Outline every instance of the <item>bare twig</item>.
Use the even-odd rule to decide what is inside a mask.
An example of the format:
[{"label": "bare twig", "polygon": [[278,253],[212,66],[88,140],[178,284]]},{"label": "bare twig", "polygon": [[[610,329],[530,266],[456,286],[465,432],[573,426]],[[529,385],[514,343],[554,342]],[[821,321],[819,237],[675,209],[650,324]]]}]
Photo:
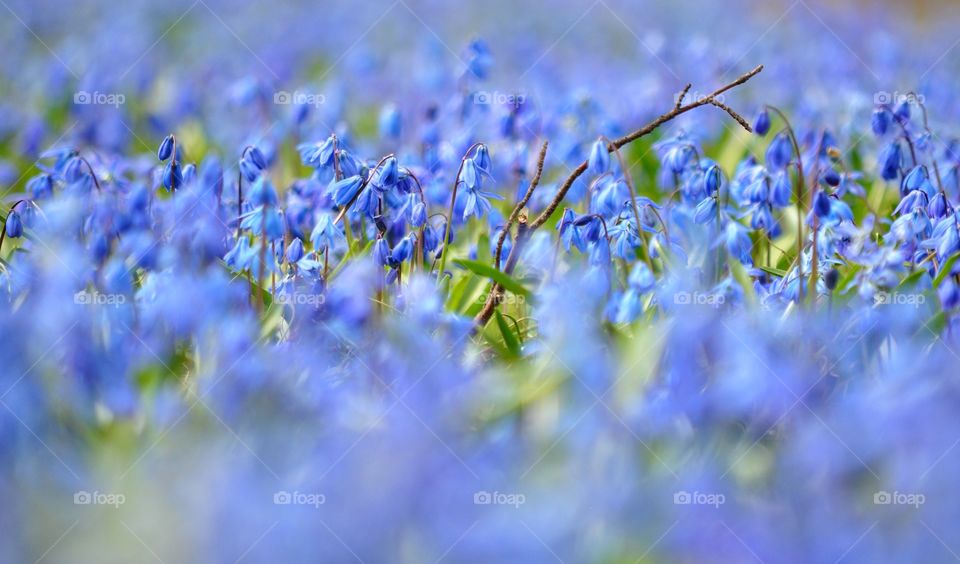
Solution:
[{"label": "bare twig", "polygon": [[798,181],[796,193],[797,204],[797,214],[798,232],[797,236],[798,268],[798,278],[799,282],[798,291],[798,303],[803,303],[804,290],[803,285],[803,271],[802,256],[805,243],[803,233],[803,201],[806,189],[803,165],[802,160],[802,154],[797,137],[785,113],[773,106],[767,105],[766,107],[776,113],[784,122],[786,131],[792,144],[797,160]]},{"label": "bare twig", "polygon": [[711,100],[711,104],[725,111],[744,128],[749,132],[752,131],[750,124],[739,114],[731,108],[718,100]]},{"label": "bare twig", "polygon": [[676,101],[674,108],[675,110],[681,107],[684,99],[687,94],[693,85],[691,84],[689,82],[679,94]]},{"label": "bare twig", "polygon": [[548,141],[543,141],[539,155],[535,174],[523,198],[517,203],[508,219],[499,236],[495,249],[494,264],[497,269],[499,269],[501,260],[503,246],[506,238],[511,228],[517,221],[530,199],[533,193],[539,184],[542,174],[548,145]]}]

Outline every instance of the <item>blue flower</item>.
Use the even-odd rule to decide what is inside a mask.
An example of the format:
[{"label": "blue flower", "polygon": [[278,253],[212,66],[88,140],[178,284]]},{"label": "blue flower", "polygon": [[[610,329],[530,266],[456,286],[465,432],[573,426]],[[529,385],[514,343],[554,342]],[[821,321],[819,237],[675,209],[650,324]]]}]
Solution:
[{"label": "blue flower", "polygon": [[734,221],[729,221],[725,227],[723,240],[728,253],[745,265],[752,263],[751,251],[753,246],[747,230],[744,226]]},{"label": "blue flower", "polygon": [[889,128],[891,121],[891,116],[888,110],[884,107],[878,107],[873,112],[871,120],[871,127],[873,132],[878,136],[882,136],[886,134]]},{"label": "blue flower", "polygon": [[169,159],[172,154],[174,143],[174,138],[172,134],[165,137],[162,141],[158,149],[157,156],[159,161],[165,161]]},{"label": "blue flower", "polygon": [[298,148],[303,164],[318,169],[329,167],[333,165],[334,151],[336,144],[334,136],[331,136],[322,142],[316,143],[300,144]]},{"label": "blue flower", "polygon": [[938,295],[941,301],[944,310],[948,311],[956,309],[960,303],[960,289],[953,279],[948,277],[944,281],[938,290]]},{"label": "blue flower", "polygon": [[720,190],[722,179],[722,174],[718,165],[711,165],[704,174],[704,189],[706,194],[712,195]]},{"label": "blue flower", "polygon": [[831,207],[828,218],[834,222],[839,223],[844,221],[853,222],[854,218],[852,210],[846,202],[837,198],[830,198],[830,205]]},{"label": "blue flower", "polygon": [[753,207],[753,211],[751,219],[751,227],[754,229],[764,229],[770,232],[775,225],[775,221],[773,217],[771,207],[767,204],[757,204]]},{"label": "blue flower", "polygon": [[841,180],[840,174],[834,169],[830,168],[825,171],[821,174],[821,180],[829,186],[834,187],[838,186],[840,184]]},{"label": "blue flower", "polygon": [[397,185],[399,178],[399,166],[396,157],[390,156],[384,160],[374,173],[370,184],[380,192],[386,192],[393,188]]},{"label": "blue flower", "polygon": [[31,178],[26,185],[26,190],[32,199],[37,200],[44,199],[53,195],[53,179],[50,174],[44,173]]},{"label": "blue flower", "polygon": [[948,220],[949,224],[946,230],[937,243],[936,248],[938,260],[943,261],[957,252],[960,248],[960,235],[955,222]]},{"label": "blue flower", "polygon": [[927,212],[930,217],[934,219],[938,219],[946,216],[950,209],[950,205],[944,193],[942,192],[938,192],[929,203],[927,207]]},{"label": "blue flower", "polygon": [[745,189],[743,195],[749,203],[769,202],[770,196],[768,188],[768,180],[766,176],[761,176]]},{"label": "blue flower", "polygon": [[608,171],[610,166],[610,154],[606,144],[601,137],[595,141],[592,146],[590,151],[588,163],[588,169],[591,174],[598,175],[602,174]]},{"label": "blue flower", "polygon": [[758,115],[753,125],[754,132],[759,136],[765,136],[769,131],[771,127],[771,119],[768,111],[765,107]]},{"label": "blue flower", "polygon": [[179,161],[172,160],[164,166],[162,178],[162,182],[164,187],[169,190],[173,190],[177,187],[182,186],[183,182],[182,170]]},{"label": "blue flower", "polygon": [[647,292],[654,288],[656,280],[649,268],[644,262],[637,262],[632,269],[628,279],[629,286],[641,292]]},{"label": "blue flower", "polygon": [[919,166],[914,166],[907,174],[904,179],[903,186],[906,192],[907,191],[919,190],[925,183],[928,177],[925,167]]},{"label": "blue flower", "polygon": [[621,221],[610,227],[610,235],[613,240],[614,246],[613,252],[616,256],[625,260],[633,260],[636,256],[636,249],[640,247],[641,241],[633,225],[630,221]]},{"label": "blue flower", "polygon": [[276,206],[278,203],[278,197],[275,189],[270,181],[264,177],[260,177],[254,182],[248,195],[247,200],[254,206]]},{"label": "blue flower", "polygon": [[704,224],[712,222],[716,219],[717,202],[716,198],[712,196],[708,196],[697,205],[695,211],[695,222],[699,224]]},{"label": "blue flower", "polygon": [[410,235],[401,239],[390,253],[390,257],[391,267],[406,261],[413,255],[413,243]]},{"label": "blue flower", "polygon": [[586,249],[586,244],[581,235],[579,227],[575,224],[576,216],[572,209],[566,208],[558,225],[560,236],[566,250],[569,251],[573,245],[582,252]]},{"label": "blue flower", "polygon": [[332,248],[337,240],[344,236],[333,222],[329,214],[324,213],[320,217],[311,233],[310,240],[315,251],[320,252],[324,250]]},{"label": "blue flower", "polygon": [[9,213],[6,219],[5,230],[7,237],[14,238],[18,238],[22,236],[23,232],[23,224],[19,212],[12,210]]},{"label": "blue flower", "polygon": [[425,205],[419,199],[411,206],[410,219],[411,226],[418,228],[424,225],[427,220],[427,210]]},{"label": "blue flower", "polygon": [[775,137],[768,147],[766,154],[766,163],[771,169],[778,170],[786,168],[793,157],[793,148],[791,140],[784,131]]},{"label": "blue flower", "polygon": [[382,267],[388,265],[391,254],[391,250],[387,241],[383,237],[378,237],[374,244],[372,255],[376,264]]},{"label": "blue flower", "polygon": [[902,199],[893,212],[895,214],[908,214],[914,211],[915,209],[926,208],[928,203],[926,193],[921,190],[912,190]]},{"label": "blue flower", "polygon": [[788,206],[790,202],[792,189],[790,177],[786,171],[781,171],[774,179],[770,196],[770,203],[775,206],[780,207],[784,207]]},{"label": "blue flower", "polygon": [[344,207],[356,197],[363,184],[363,178],[357,174],[343,179],[334,183],[328,188],[328,192],[332,197],[335,204],[339,207]]},{"label": "blue flower", "polygon": [[899,174],[902,159],[901,148],[898,142],[893,142],[882,150],[878,158],[881,170],[881,177],[886,180],[893,180],[897,178]]},{"label": "blue flower", "polygon": [[63,169],[62,174],[65,180],[69,183],[77,181],[85,173],[84,169],[85,165],[82,159],[78,156],[74,156],[68,160]]},{"label": "blue flower", "polygon": [[490,199],[502,199],[502,197],[496,194],[475,189],[468,189],[466,195],[466,203],[463,212],[463,219],[466,220],[473,214],[479,219],[491,209]]},{"label": "blue flower", "polygon": [[260,206],[242,216],[241,227],[253,233],[258,236],[265,234],[266,238],[270,240],[275,240],[283,237],[283,224],[282,217],[278,209],[267,206]]},{"label": "blue flower", "polygon": [[258,147],[252,146],[246,151],[245,158],[249,160],[254,165],[261,170],[266,169],[268,165],[267,160],[262,151]]},{"label": "blue flower", "polygon": [[194,163],[189,163],[184,166],[182,172],[183,184],[191,184],[196,176],[196,167]]},{"label": "blue flower", "polygon": [[491,165],[491,160],[487,146],[484,144],[479,144],[475,150],[473,158],[477,167],[478,167],[480,171],[489,174]]},{"label": "blue flower", "polygon": [[258,178],[261,175],[262,169],[256,165],[253,161],[245,157],[240,159],[239,164],[239,168],[243,176],[248,182],[252,182]]},{"label": "blue flower", "polygon": [[666,152],[664,159],[664,164],[669,170],[675,174],[679,174],[683,172],[693,156],[693,150],[688,144],[677,144]]},{"label": "blue flower", "polygon": [[286,259],[290,263],[297,263],[304,255],[304,249],[302,241],[298,238],[294,238],[287,247],[285,254]]},{"label": "blue flower", "polygon": [[242,261],[243,257],[245,257],[249,248],[249,239],[245,236],[239,238],[232,249],[224,256],[224,262],[236,270],[243,270]]},{"label": "blue flower", "polygon": [[827,217],[830,213],[831,209],[830,199],[823,190],[819,190],[814,198],[814,213],[821,218]]},{"label": "blue flower", "polygon": [[463,162],[458,181],[463,184],[469,189],[475,189],[479,187],[481,182],[480,174],[477,169],[476,164],[473,158],[466,158]]},{"label": "blue flower", "polygon": [[427,223],[424,228],[423,235],[423,243],[424,249],[428,252],[433,252],[439,247],[442,234],[438,235],[437,230],[429,223]]}]

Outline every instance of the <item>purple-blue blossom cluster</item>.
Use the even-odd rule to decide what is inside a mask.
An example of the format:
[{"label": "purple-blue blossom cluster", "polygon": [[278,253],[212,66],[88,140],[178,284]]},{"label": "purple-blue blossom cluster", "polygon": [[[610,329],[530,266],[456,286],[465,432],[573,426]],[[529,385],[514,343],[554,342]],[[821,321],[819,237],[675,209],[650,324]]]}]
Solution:
[{"label": "purple-blue blossom cluster", "polygon": [[[896,26],[899,8],[844,10],[810,2],[772,6],[778,17],[733,17],[764,4],[745,0],[701,9],[700,24],[678,16],[692,3],[652,3],[642,23],[628,2],[557,3],[581,15],[585,30],[564,22],[554,36],[530,34],[544,7],[501,21],[506,2],[462,9],[482,35],[466,38],[449,7],[428,1],[317,8],[290,2],[269,18],[204,0],[194,5],[136,3],[109,21],[11,3],[9,60],[0,73],[32,105],[0,114],[0,176],[6,189],[0,222],[0,561],[72,561],[728,562],[949,561],[956,557],[960,423],[956,407],[960,285],[960,140],[950,99],[953,61]],[[109,65],[107,55],[163,33],[130,64]],[[955,19],[946,8],[931,33]],[[630,48],[616,47],[625,26]],[[851,38],[868,20],[874,31]]]}]

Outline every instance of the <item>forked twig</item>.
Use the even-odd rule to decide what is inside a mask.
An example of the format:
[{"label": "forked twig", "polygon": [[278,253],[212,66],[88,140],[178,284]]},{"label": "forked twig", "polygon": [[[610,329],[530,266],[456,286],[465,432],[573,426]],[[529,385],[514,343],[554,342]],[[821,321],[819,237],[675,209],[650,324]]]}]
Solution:
[{"label": "forked twig", "polygon": [[508,219],[506,224],[501,231],[495,248],[494,265],[498,270],[500,266],[503,246],[510,229],[517,221],[520,217],[521,213],[531,198],[533,193],[539,184],[541,178],[548,146],[548,141],[543,141],[539,155],[535,175],[522,199],[517,203]]}]

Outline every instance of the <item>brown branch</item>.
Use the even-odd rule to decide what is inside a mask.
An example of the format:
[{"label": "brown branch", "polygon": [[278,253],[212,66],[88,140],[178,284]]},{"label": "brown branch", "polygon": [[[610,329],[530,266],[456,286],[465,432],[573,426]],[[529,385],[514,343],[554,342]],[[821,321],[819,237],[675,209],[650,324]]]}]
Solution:
[{"label": "brown branch", "polygon": [[718,100],[713,100],[709,103],[725,111],[748,132],[752,132],[752,127],[741,115],[731,108]]},{"label": "brown branch", "polygon": [[689,82],[679,94],[676,101],[674,108],[675,110],[681,107],[684,99],[687,94],[693,85],[691,84]]},{"label": "brown branch", "polygon": [[548,141],[544,141],[539,154],[536,171],[535,175],[522,199],[517,203],[508,219],[506,224],[501,231],[495,248],[494,265],[499,270],[501,259],[503,246],[506,238],[513,224],[516,223],[522,212],[531,198],[534,191],[539,184],[542,174],[548,145]]},{"label": "brown branch", "polygon": [[[513,272],[521,254],[521,248],[523,247],[532,231],[527,224],[527,216],[524,210],[518,219],[517,239],[512,246],[503,270],[508,274]],[[491,285],[488,295],[483,308],[477,315],[475,319],[475,329],[483,328],[493,315],[503,298],[505,292],[503,286],[496,282]]]},{"label": "brown branch", "polygon": [[[664,124],[693,109],[706,105],[713,105],[726,111],[748,131],[753,131],[748,123],[735,112],[717,99],[723,93],[747,82],[763,70],[763,64],[755,68],[703,98],[697,99],[685,105],[681,104],[689,88],[685,88],[679,97],[672,110],[662,115],[643,127],[610,142],[607,147],[608,152],[613,152],[630,143],[651,133]],[[503,270],[507,274],[512,274],[524,244],[531,234],[548,221],[560,205],[573,184],[588,169],[588,161],[584,161],[577,166],[561,185],[551,202],[535,220],[528,225],[525,217],[520,216],[517,239],[512,248]],[[494,282],[489,292],[484,307],[475,319],[477,329],[485,326],[493,314],[503,294],[503,288]]]}]

